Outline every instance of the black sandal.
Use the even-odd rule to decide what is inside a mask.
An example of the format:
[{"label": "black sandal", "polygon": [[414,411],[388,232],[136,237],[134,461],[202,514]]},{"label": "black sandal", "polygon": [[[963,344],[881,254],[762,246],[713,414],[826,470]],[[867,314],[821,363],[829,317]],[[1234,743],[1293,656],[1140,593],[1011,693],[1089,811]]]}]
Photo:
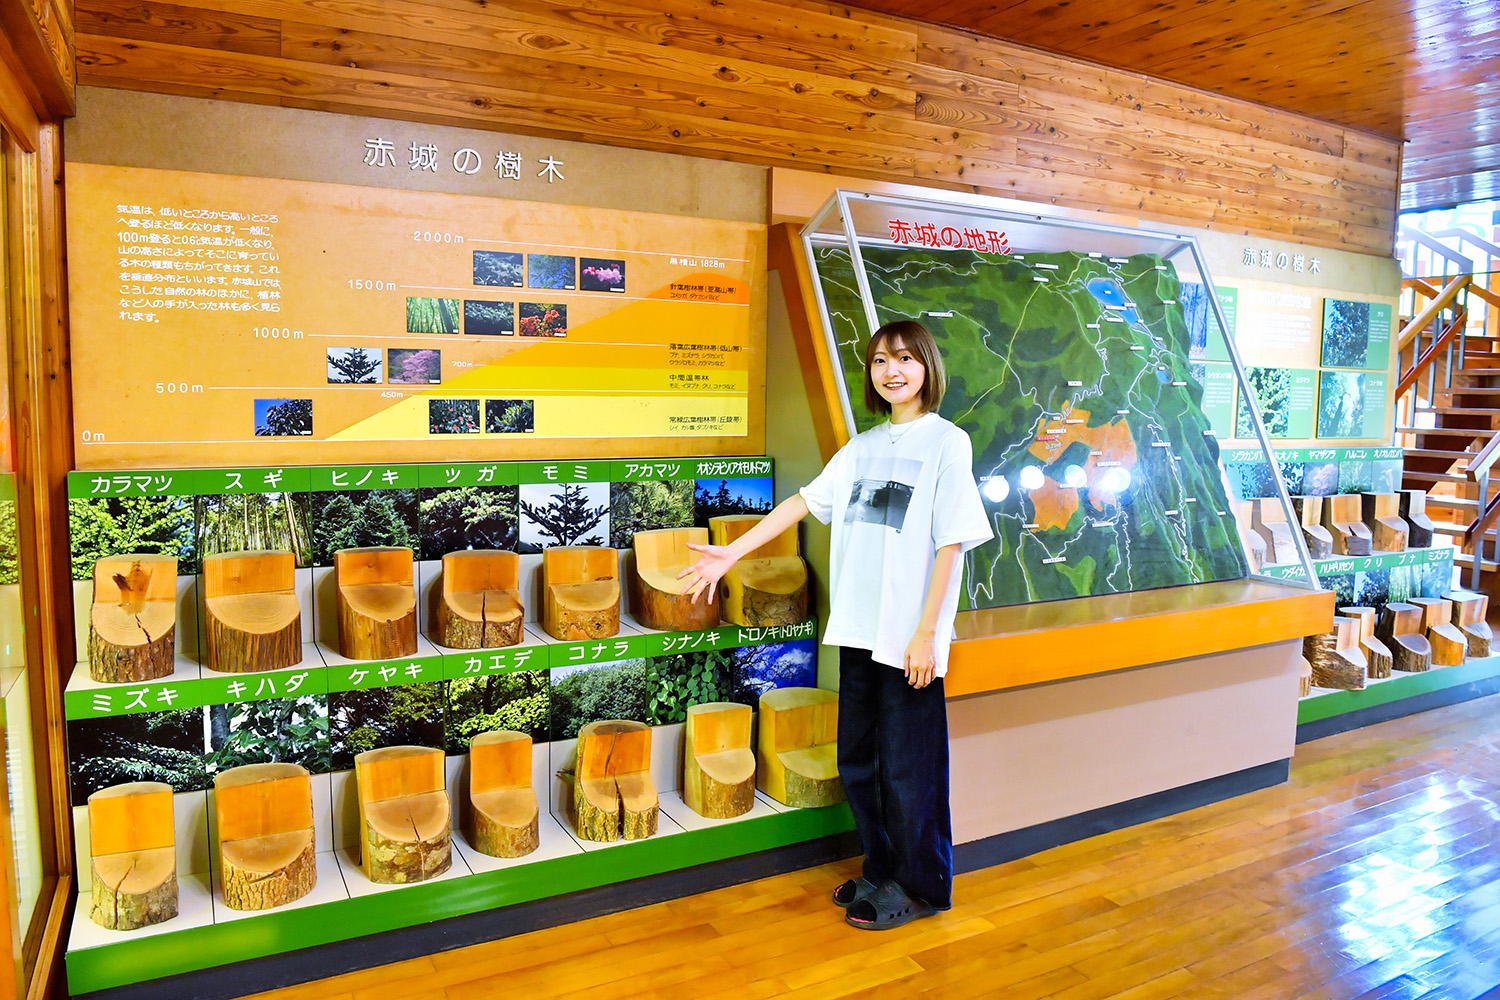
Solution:
[{"label": "black sandal", "polygon": [[885,930],[894,928],[924,917],[935,915],[939,911],[922,900],[909,896],[899,884],[893,881],[886,881],[874,894],[851,905],[846,913],[846,922],[855,927],[868,930]]},{"label": "black sandal", "polygon": [[862,900],[866,899],[878,891],[880,886],[861,876],[854,879],[850,879],[838,886],[832,893],[832,899],[836,905],[846,908]]}]

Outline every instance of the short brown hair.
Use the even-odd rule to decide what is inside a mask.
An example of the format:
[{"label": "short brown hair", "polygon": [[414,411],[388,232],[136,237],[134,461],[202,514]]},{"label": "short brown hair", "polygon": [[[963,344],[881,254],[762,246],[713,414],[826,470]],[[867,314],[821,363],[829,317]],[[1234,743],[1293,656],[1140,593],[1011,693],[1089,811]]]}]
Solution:
[{"label": "short brown hair", "polygon": [[920,395],[924,413],[937,411],[946,390],[946,373],[934,336],[921,324],[913,320],[901,320],[888,323],[878,329],[867,344],[865,355],[864,401],[868,410],[875,415],[889,415],[892,407],[875,389],[870,373],[875,352],[893,341],[897,341],[923,365],[925,373]]}]

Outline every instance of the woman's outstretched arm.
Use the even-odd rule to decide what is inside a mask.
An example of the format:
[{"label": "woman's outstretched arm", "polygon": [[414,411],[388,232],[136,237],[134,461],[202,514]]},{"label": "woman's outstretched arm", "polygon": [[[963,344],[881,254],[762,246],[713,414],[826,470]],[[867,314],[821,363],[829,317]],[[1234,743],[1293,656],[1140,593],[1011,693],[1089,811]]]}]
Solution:
[{"label": "woman's outstretched arm", "polygon": [[800,493],[794,493],[775,508],[751,529],[727,546],[689,544],[690,549],[701,554],[699,560],[678,575],[678,579],[685,580],[681,594],[691,594],[693,602],[706,590],[707,600],[712,601],[716,593],[718,581],[746,554],[778,536],[810,513],[807,505]]}]

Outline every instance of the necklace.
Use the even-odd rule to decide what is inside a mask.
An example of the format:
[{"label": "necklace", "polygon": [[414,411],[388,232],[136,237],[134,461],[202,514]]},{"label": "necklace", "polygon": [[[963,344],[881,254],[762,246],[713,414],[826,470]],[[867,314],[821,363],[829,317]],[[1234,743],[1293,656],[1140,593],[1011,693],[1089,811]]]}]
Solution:
[{"label": "necklace", "polygon": [[887,431],[889,438],[893,443],[897,441],[909,431],[911,427],[918,423],[923,418],[919,417],[915,419],[898,425],[888,420],[886,424]]}]

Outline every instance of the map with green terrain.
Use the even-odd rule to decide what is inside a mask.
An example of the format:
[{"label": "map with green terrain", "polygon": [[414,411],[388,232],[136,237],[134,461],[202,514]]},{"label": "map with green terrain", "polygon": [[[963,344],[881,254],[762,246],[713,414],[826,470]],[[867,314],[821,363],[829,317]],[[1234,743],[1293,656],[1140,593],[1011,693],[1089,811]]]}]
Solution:
[{"label": "map with green terrain", "polygon": [[[1218,447],[1201,407],[1203,390],[1190,371],[1188,333],[1175,269],[1156,255],[1109,257],[1079,253],[993,255],[899,247],[861,248],[880,322],[916,317],[935,334],[950,378],[941,413],[969,433],[973,443],[976,475],[997,538],[966,555],[963,607],[981,608],[1150,589],[1244,577],[1248,571],[1218,465]],[[847,248],[821,248],[816,261],[859,431],[879,423],[863,407],[863,355],[869,334]]]}]

